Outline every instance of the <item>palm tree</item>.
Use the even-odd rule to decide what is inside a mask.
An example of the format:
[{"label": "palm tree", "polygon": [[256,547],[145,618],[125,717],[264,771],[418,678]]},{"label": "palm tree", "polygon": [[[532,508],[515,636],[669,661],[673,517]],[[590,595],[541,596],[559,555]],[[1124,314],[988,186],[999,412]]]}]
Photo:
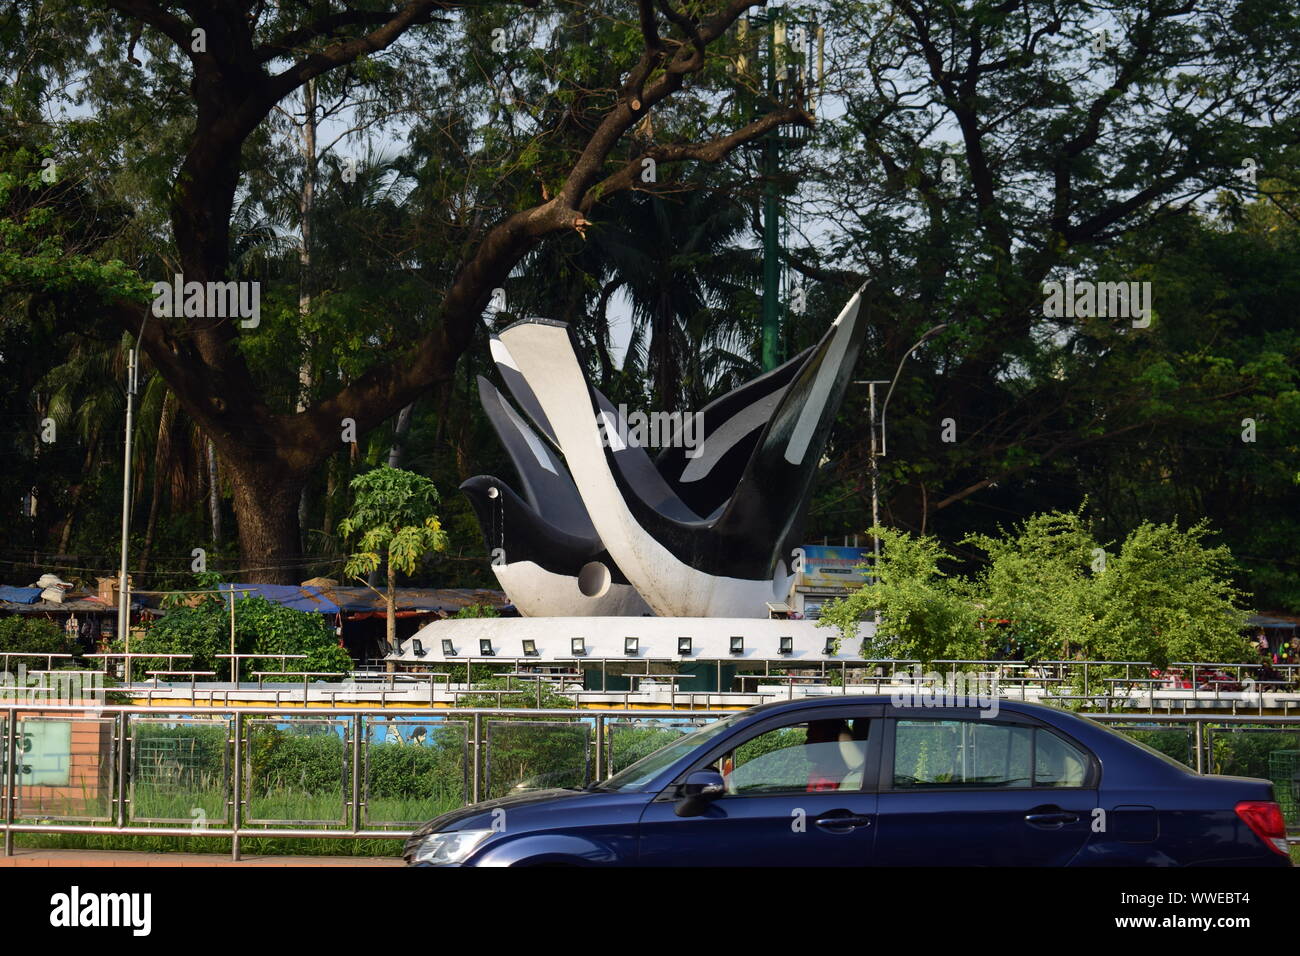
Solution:
[{"label": "palm tree", "polygon": [[616,281],[632,304],[633,331],[626,362],[648,378],[654,403],[660,408],[697,407],[755,370],[752,355],[757,338],[755,285],[760,264],[755,252],[736,243],[747,227],[746,209],[723,190],[698,188],[665,195],[630,194],[617,202],[615,224],[597,231],[602,252],[608,257],[608,278],[601,292],[608,298],[610,283]]}]

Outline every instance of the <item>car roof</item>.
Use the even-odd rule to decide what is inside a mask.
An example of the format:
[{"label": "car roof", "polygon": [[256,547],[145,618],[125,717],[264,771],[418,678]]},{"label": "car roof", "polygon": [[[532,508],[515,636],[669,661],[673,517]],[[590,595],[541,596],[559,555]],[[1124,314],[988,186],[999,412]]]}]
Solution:
[{"label": "car roof", "polygon": [[[744,711],[745,715],[769,715],[806,709],[834,707],[846,705],[894,705],[894,698],[890,695],[845,694],[798,698],[771,702],[759,705]],[[998,707],[1000,711],[1047,717],[1074,716],[1071,712],[1055,707],[1026,701],[998,698]]]}]

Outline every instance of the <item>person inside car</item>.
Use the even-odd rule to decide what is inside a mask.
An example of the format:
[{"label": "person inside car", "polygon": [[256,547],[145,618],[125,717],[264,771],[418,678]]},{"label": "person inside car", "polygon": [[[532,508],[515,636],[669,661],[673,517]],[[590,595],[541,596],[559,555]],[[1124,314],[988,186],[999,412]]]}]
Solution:
[{"label": "person inside car", "polygon": [[866,720],[856,721],[853,729],[842,719],[809,721],[806,742],[809,764],[808,793],[851,788],[855,789],[860,786],[866,751]]}]

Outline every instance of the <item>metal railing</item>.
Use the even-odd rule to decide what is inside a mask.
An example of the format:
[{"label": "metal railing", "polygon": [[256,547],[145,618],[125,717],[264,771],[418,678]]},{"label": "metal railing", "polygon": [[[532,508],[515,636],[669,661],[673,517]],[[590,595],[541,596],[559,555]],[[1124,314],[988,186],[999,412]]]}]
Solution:
[{"label": "metal railing", "polygon": [[[373,740],[376,728],[382,732],[391,726],[463,729],[463,782],[455,807],[484,800],[489,785],[501,783],[489,775],[491,736],[513,726],[533,729],[554,728],[557,722],[584,729],[582,783],[609,775],[611,732],[619,722],[646,724],[644,712],[466,708],[405,709],[400,713],[372,708],[238,707],[220,708],[150,707],[131,705],[54,706],[33,702],[0,705],[0,783],[0,827],[4,832],[4,855],[12,855],[16,833],[79,834],[101,836],[158,836],[230,838],[232,859],[240,859],[241,841],[248,838],[402,839],[437,812],[426,810],[416,819],[397,821],[372,820],[369,770],[374,750],[385,743]],[[195,812],[165,818],[174,825],[160,825],[158,813],[136,811],[142,777],[153,783],[155,767],[141,774],[136,746],[145,727],[162,723],[217,730],[229,759],[218,788],[222,795],[218,825],[194,826]],[[339,732],[340,818],[286,819],[280,826],[255,811],[260,780],[254,754],[267,727],[295,729],[320,727],[326,725]],[[93,763],[100,776],[93,787],[82,784],[81,796],[68,797],[69,779],[54,786],[22,783],[20,738],[28,724],[54,722],[105,728]],[[40,804],[28,813],[23,792],[44,789],[61,792],[63,802],[52,809]],[[724,716],[716,711],[676,711],[671,720],[705,722]],[[76,755],[68,753],[68,770],[75,768]]]},{"label": "metal railing", "polygon": [[[312,698],[333,706],[367,706],[381,684],[379,703],[397,702],[459,705],[464,695],[509,696],[473,687],[472,674],[476,665],[505,667],[506,691],[515,683],[527,688],[539,703],[545,683],[593,709],[632,705],[645,694],[633,688],[638,682],[655,687],[656,704],[667,702],[671,708],[741,707],[768,699],[823,693],[884,692],[888,687],[915,682],[921,661],[904,659],[803,661],[795,657],[690,659],[716,671],[716,689],[691,688],[690,681],[703,678],[707,672],[686,675],[669,671],[684,661],[665,658],[571,658],[541,661],[534,658],[470,657],[399,665],[404,671],[354,672],[333,685],[312,681],[327,674],[286,670],[290,654],[234,655],[236,662],[256,658],[280,660],[280,672],[256,671],[259,695],[249,696],[237,685],[208,686],[187,680],[189,703],[226,707],[261,703],[261,696],[293,705],[296,693],[304,707]],[[1161,669],[1141,661],[940,659],[925,664],[923,670],[948,677],[958,673],[994,684],[1001,697],[1042,700],[1104,711],[1141,707],[1149,713],[1217,708],[1237,713],[1300,712],[1300,664],[1174,662]],[[113,661],[167,660],[165,670],[177,670],[174,661],[188,654],[135,652],[85,656],[100,659],[106,672]],[[175,700],[177,687],[159,687],[156,682],[117,689],[152,703],[157,698]],[[263,679],[272,676],[297,678],[298,689],[267,689]],[[591,668],[592,687],[575,693],[567,688],[582,676],[582,668]],[[5,654],[2,663],[7,672],[11,658],[46,659],[46,667],[54,669],[49,654]],[[610,688],[610,675],[627,680],[627,689]],[[566,665],[565,674],[544,671]],[[594,685],[595,669],[599,668],[599,688]]]},{"label": "metal railing", "polygon": [[[229,838],[233,860],[240,859],[242,841],[249,838],[402,839],[427,818],[494,795],[510,784],[521,737],[568,733],[572,745],[563,766],[541,769],[569,773],[564,783],[579,784],[602,779],[642,753],[624,752],[614,759],[623,732],[634,728],[678,732],[723,716],[717,711],[675,711],[649,717],[644,710],[437,708],[404,710],[400,715],[372,708],[176,707],[46,705],[36,702],[1,705],[0,818],[5,855],[12,855],[17,833]],[[1296,755],[1294,768],[1300,773],[1300,718],[1272,716],[1098,714],[1092,716],[1125,732],[1181,730],[1189,736],[1190,765],[1199,771],[1214,768],[1217,735],[1227,733],[1296,732],[1298,746],[1273,752]],[[386,817],[374,772],[383,747],[424,745],[425,737],[392,738],[393,727],[441,735],[447,780],[459,784],[446,793],[414,797],[398,807],[399,818]],[[331,802],[338,813],[294,814],[278,802],[268,759],[288,735],[332,737],[323,747],[337,763],[322,779],[337,771],[338,789],[326,788],[321,805]],[[73,780],[60,777],[62,784],[23,783],[20,776],[35,768],[22,766],[29,725],[46,725],[63,723],[95,743],[81,754],[97,776],[90,787],[82,780],[82,797],[68,796]],[[182,741],[208,733],[209,757],[221,770],[204,779],[207,791],[157,741],[161,732],[186,728]],[[159,794],[159,780],[174,772],[175,789]],[[31,795],[42,788],[57,796],[52,807]],[[1300,828],[1300,808],[1288,804],[1291,827]],[[75,744],[69,744],[66,770],[76,771]],[[194,755],[198,744],[169,750]]]}]

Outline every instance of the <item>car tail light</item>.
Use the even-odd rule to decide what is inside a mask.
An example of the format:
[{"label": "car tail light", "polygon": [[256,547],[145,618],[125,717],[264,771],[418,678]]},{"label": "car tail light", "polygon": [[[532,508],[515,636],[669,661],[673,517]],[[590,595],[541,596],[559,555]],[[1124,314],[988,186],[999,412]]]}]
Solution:
[{"label": "car tail light", "polygon": [[1285,822],[1279,803],[1271,801],[1242,801],[1236,805],[1235,812],[1249,828],[1276,852],[1285,857],[1289,857],[1286,838]]}]

